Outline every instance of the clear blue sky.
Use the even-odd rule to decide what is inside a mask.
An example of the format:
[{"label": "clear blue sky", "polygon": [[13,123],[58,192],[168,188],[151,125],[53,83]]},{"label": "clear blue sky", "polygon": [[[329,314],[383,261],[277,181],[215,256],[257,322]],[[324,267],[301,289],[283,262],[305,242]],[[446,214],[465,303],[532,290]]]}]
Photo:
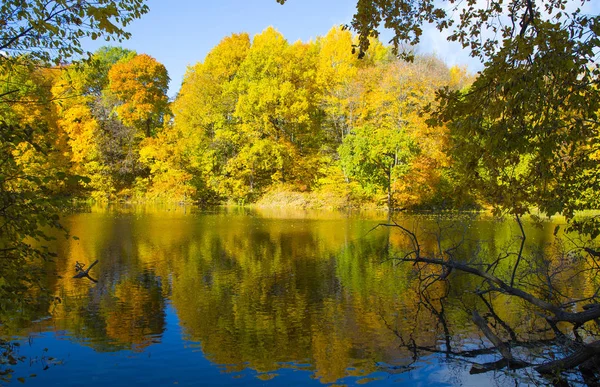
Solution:
[{"label": "clear blue sky", "polygon": [[[246,32],[253,36],[271,25],[282,33],[288,41],[293,42],[298,40],[307,41],[326,34],[333,26],[350,22],[356,6],[356,0],[290,0],[284,5],[280,5],[274,0],[147,0],[150,12],[132,23],[128,28],[132,35],[122,46],[153,57],[166,66],[171,79],[169,95],[174,96],[179,89],[187,67],[203,60],[208,52],[223,38],[233,33]],[[481,64],[472,59],[459,45],[449,43],[433,28],[427,28],[417,51],[423,53],[435,53],[449,65],[466,64],[474,72],[481,69]],[[94,51],[106,42],[100,41],[90,41],[83,44],[85,50]],[[388,42],[390,35],[383,33],[381,39],[384,43]]]}]

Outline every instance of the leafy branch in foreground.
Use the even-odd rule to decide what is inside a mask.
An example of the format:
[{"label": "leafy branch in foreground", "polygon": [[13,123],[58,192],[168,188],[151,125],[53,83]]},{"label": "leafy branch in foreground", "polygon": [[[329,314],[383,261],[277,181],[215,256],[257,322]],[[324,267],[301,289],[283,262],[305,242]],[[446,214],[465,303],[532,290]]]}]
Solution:
[{"label": "leafy branch in foreground", "polygon": [[48,246],[50,229],[62,229],[59,220],[60,207],[66,195],[76,193],[81,181],[79,177],[67,174],[69,161],[65,159],[64,134],[57,130],[55,107],[52,103],[51,86],[60,72],[60,67],[51,68],[51,63],[60,64],[71,57],[83,54],[81,43],[82,38],[122,40],[130,35],[123,28],[149,10],[142,0],[96,1],[77,0],[27,1],[8,0],[0,3],[0,322],[7,325],[11,310],[19,310],[23,319],[33,298],[49,296],[38,281],[38,264],[55,256]]},{"label": "leafy branch in foreground", "polygon": [[[23,310],[24,305],[31,301],[28,295],[28,288],[42,288],[37,280],[39,273],[35,263],[51,259],[56,256],[45,245],[52,238],[44,231],[45,227],[62,229],[59,223],[59,201],[52,198],[61,184],[67,180],[66,174],[50,167],[44,176],[23,168],[23,162],[29,158],[36,157],[40,159],[48,154],[41,144],[34,142],[33,136],[38,130],[30,126],[23,128],[0,121],[0,215],[0,319],[5,313],[16,310]],[[34,167],[31,163],[28,167]],[[6,322],[2,317],[2,323]]]},{"label": "leafy branch in foreground", "polygon": [[[64,140],[56,130],[56,118],[49,87],[59,71],[50,68],[51,63],[58,65],[67,59],[84,53],[80,43],[83,38],[114,40],[122,40],[130,35],[123,28],[149,10],[142,0],[97,1],[75,0],[30,1],[8,0],[0,3],[0,325],[10,324],[16,310],[20,318],[28,319],[27,313],[38,298],[48,298],[49,293],[39,281],[39,265],[56,256],[47,245],[51,238],[48,229],[63,229],[59,222],[61,196],[79,186],[80,178],[68,174],[61,146]],[[4,367],[6,357],[11,365],[18,360],[13,354],[11,345],[0,341],[0,376],[4,381],[11,377],[11,370]]]},{"label": "leafy branch in foreground", "polygon": [[84,38],[114,40],[121,41],[128,38],[131,34],[124,29],[130,22],[148,12],[149,8],[144,4],[144,0],[121,0],[117,1],[107,0],[55,0],[51,1],[33,0],[28,1],[9,0],[1,2],[0,11],[0,51],[7,55],[0,57],[0,65],[4,65],[11,60],[22,55],[28,55],[31,59],[47,63],[59,64],[70,57],[85,54],[80,42]]}]

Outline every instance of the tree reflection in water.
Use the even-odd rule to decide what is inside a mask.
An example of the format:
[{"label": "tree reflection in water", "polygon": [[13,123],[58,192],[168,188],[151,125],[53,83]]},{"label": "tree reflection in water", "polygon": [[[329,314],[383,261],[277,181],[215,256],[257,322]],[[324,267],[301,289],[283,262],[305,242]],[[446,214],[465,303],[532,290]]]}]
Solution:
[{"label": "tree reflection in water", "polygon": [[[490,291],[485,281],[454,269],[449,275],[440,266],[418,262],[400,262],[400,258],[414,258],[415,240],[396,227],[371,230],[379,221],[362,218],[288,213],[279,219],[272,214],[224,212],[194,214],[133,208],[130,213],[98,211],[70,217],[71,233],[80,237],[79,241],[61,241],[58,247],[64,260],[56,262],[47,284],[61,300],[60,304],[48,306],[53,318],[36,323],[32,329],[62,330],[72,339],[97,351],[144,350],[160,344],[166,327],[166,306],[171,303],[188,342],[200,348],[204,356],[227,373],[253,369],[260,378],[271,379],[283,368],[309,369],[321,383],[342,382],[349,379],[367,381],[380,376],[418,372],[432,354],[469,367],[472,374],[493,371],[496,378],[528,378],[547,383],[531,366],[513,371],[526,363],[539,363],[564,356],[573,345],[557,345],[556,336],[538,309],[532,310],[520,299]],[[504,257],[492,270],[496,276],[510,279],[516,256],[510,252],[520,249],[520,232],[516,224],[468,217],[439,219],[413,216],[397,219],[398,223],[418,237],[419,256],[464,262],[483,269],[497,257]],[[574,258],[572,242],[554,238],[552,223],[537,229],[525,222],[528,243],[524,248],[514,284],[545,301],[589,297],[598,289],[598,280],[583,268],[592,262],[588,257]],[[473,321],[473,311],[477,311],[491,331],[507,346],[514,359],[503,358]],[[97,259],[98,284],[71,279],[75,262],[91,262]],[[582,343],[598,337],[597,326],[586,324],[577,330]],[[578,338],[558,323],[564,343],[577,343]],[[565,375],[568,380],[594,378],[585,372]],[[551,295],[543,286],[549,277],[555,282]],[[5,334],[24,334],[23,330],[5,328]],[[573,260],[566,271],[561,259]],[[453,383],[461,384],[465,376],[460,374]]]}]

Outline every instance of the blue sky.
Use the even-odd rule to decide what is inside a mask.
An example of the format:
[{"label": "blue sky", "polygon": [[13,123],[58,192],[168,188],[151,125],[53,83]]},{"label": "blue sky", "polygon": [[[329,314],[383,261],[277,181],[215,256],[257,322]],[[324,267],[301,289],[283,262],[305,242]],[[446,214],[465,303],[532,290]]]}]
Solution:
[{"label": "blue sky", "polygon": [[[252,36],[262,31],[269,26],[273,26],[292,42],[298,40],[307,41],[318,36],[325,35],[333,26],[349,22],[355,10],[356,0],[289,0],[284,6],[273,0],[147,0],[150,12],[126,28],[133,34],[130,39],[120,45],[150,55],[166,66],[171,79],[169,95],[173,96],[177,93],[187,66],[204,60],[207,53],[225,37],[233,33],[246,32]],[[84,50],[93,51],[107,42],[101,41],[90,41],[84,44]]]},{"label": "blue sky", "polygon": [[[223,38],[233,33],[246,32],[252,36],[262,31],[269,26],[273,26],[291,42],[298,40],[307,41],[326,34],[333,26],[350,22],[356,6],[356,0],[289,0],[284,6],[273,0],[147,0],[150,12],[132,23],[127,29],[132,33],[132,37],[120,45],[152,56],[165,65],[169,73],[171,80],[169,95],[174,96],[178,91],[187,67],[203,60],[208,52]],[[427,28],[417,51],[423,53],[435,53],[449,65],[465,64],[474,72],[481,69],[481,64],[470,57],[459,45],[449,43],[433,28]],[[83,44],[85,50],[94,51],[107,42],[99,41],[89,41]],[[384,32],[381,37],[382,41],[387,42],[390,36]]]}]

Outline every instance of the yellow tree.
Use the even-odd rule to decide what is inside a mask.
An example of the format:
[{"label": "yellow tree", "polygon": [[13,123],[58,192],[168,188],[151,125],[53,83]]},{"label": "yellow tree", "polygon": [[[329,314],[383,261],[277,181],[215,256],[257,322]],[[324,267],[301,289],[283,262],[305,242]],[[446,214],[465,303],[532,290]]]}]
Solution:
[{"label": "yellow tree", "polygon": [[397,202],[402,206],[417,206],[449,198],[451,192],[441,192],[442,189],[450,191],[449,182],[444,176],[450,164],[448,153],[449,132],[445,126],[431,127],[425,123],[429,117],[424,109],[435,102],[436,91],[443,87],[449,86],[454,88],[467,82],[467,73],[458,70],[453,74],[443,62],[434,56],[422,56],[416,55],[414,62],[396,61],[388,66],[383,87],[387,88],[395,97],[393,108],[398,124],[402,126],[415,145],[417,150],[408,162],[406,174],[409,178],[397,180],[393,186]]},{"label": "yellow tree", "polygon": [[[9,90],[17,83],[21,90],[13,97],[21,102],[13,104],[0,104],[0,123],[7,125],[16,125],[27,128],[23,133],[4,133],[0,140],[5,141],[7,137],[13,137],[13,141],[0,144],[4,150],[13,149],[0,164],[5,166],[14,162],[20,173],[14,171],[0,174],[0,184],[5,184],[16,192],[30,190],[36,191],[41,181],[45,179],[44,188],[47,194],[51,192],[55,194],[59,192],[66,193],[67,182],[56,178],[57,173],[64,177],[69,167],[69,161],[65,156],[67,148],[65,133],[58,128],[57,121],[57,111],[51,102],[53,97],[50,91],[60,74],[60,68],[37,68],[29,63],[29,59],[23,59],[19,64],[19,68],[13,67],[14,74],[0,74],[0,89]],[[28,180],[23,176],[32,176]]]},{"label": "yellow tree", "polygon": [[344,137],[348,133],[354,118],[354,108],[350,98],[352,91],[351,85],[355,80],[358,70],[358,57],[351,49],[353,41],[351,32],[340,27],[333,27],[324,38],[318,40],[319,48],[317,81],[323,93],[321,105],[326,117],[324,125],[329,141],[336,145],[341,143]]},{"label": "yellow tree", "polygon": [[[243,181],[236,186],[241,189],[234,194],[239,197],[257,195],[272,183],[295,182],[307,179],[298,175],[299,171],[306,170],[297,163],[305,156],[313,153],[317,149],[319,130],[317,110],[316,65],[317,50],[315,45],[298,43],[290,45],[280,33],[270,27],[254,38],[252,46],[240,68],[234,83],[234,87],[238,94],[235,116],[239,121],[239,146],[243,149],[227,162],[227,168],[231,173],[231,179]],[[253,155],[247,161],[243,156]]]},{"label": "yellow tree", "polygon": [[172,106],[174,117],[173,125],[167,125],[157,139],[146,139],[141,150],[142,157],[151,167],[153,186],[152,190],[158,192],[157,187],[161,186],[163,192],[168,192],[179,199],[192,195],[202,202],[213,202],[219,193],[221,169],[228,158],[232,156],[236,136],[234,112],[237,99],[236,94],[230,85],[236,74],[250,47],[250,37],[246,34],[235,34],[223,39],[207,56],[204,62],[188,68],[178,95]]},{"label": "yellow tree", "polygon": [[93,96],[83,93],[87,83],[85,73],[74,68],[63,69],[61,76],[53,86],[52,92],[57,101],[56,106],[58,117],[58,125],[67,137],[68,150],[66,153],[71,162],[71,172],[77,174],[85,176],[91,179],[90,185],[94,190],[109,191],[109,185],[105,176],[98,176],[100,166],[98,162],[99,154],[99,148],[97,142],[97,137],[100,125],[92,113],[91,106],[94,100]]}]

